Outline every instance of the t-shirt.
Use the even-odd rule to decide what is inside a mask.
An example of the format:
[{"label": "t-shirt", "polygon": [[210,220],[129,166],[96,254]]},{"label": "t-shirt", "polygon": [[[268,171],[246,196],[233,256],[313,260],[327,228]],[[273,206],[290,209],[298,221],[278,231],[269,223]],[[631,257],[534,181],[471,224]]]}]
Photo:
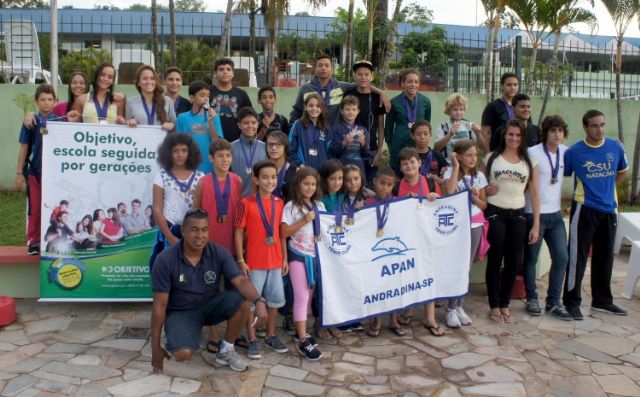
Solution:
[{"label": "t-shirt", "polygon": [[194,266],[184,257],[183,241],[164,250],[156,257],[151,276],[152,291],[159,293],[169,293],[167,311],[193,309],[203,302],[218,294],[222,274],[229,281],[241,275],[240,270],[230,252],[219,245],[209,243],[204,247],[200,261]]},{"label": "t-shirt", "polygon": [[[177,119],[176,131],[190,135],[196,143],[200,150],[201,158],[201,162],[197,168],[205,174],[213,171],[213,166],[209,159],[209,146],[211,142],[211,131],[208,116],[204,112],[200,114],[195,114],[190,110],[179,115]],[[218,137],[222,137],[222,126],[220,121],[220,117],[216,114],[213,120]]]},{"label": "t-shirt", "polygon": [[[562,180],[564,173],[564,155],[567,149],[566,145],[560,145],[557,150],[558,157],[556,157],[556,153],[549,153],[554,167],[559,157],[559,170],[557,176],[557,183],[551,184],[552,174],[552,169],[549,160],[544,151],[542,143],[528,149],[529,156],[537,161],[538,167],[538,188],[541,214],[549,214],[559,212],[561,207]],[[528,192],[525,193],[526,202],[525,213],[533,213],[532,209],[530,196]]]},{"label": "t-shirt", "polygon": [[[121,225],[117,225],[111,218],[106,218],[103,222],[103,232],[108,235],[113,237],[118,236],[120,236],[122,231],[122,227]],[[109,242],[108,240],[104,242]]]},{"label": "t-shirt", "polygon": [[189,112],[192,108],[192,104],[188,99],[181,96],[178,96],[176,101],[174,102],[173,103],[174,111],[177,117],[178,116],[185,112]]},{"label": "t-shirt", "polygon": [[[474,187],[479,190],[480,189],[485,188],[488,184],[487,180],[484,174],[480,171],[476,171],[476,175],[472,178],[470,175],[466,175],[461,179],[457,181],[456,188],[456,192],[458,192],[473,189]],[[472,217],[483,211],[474,203],[472,203],[471,212]],[[450,179],[452,174],[452,168],[448,168],[443,177],[445,181]],[[472,227],[482,226],[482,224],[478,223],[472,223]]]},{"label": "t-shirt", "polygon": [[511,105],[502,98],[499,98],[487,104],[482,114],[481,123],[482,126],[490,126],[490,150],[493,151],[498,147],[500,140],[500,135],[497,131],[513,117],[513,111]]},{"label": "t-shirt", "polygon": [[[288,245],[291,249],[301,254],[315,257],[315,238],[313,228],[313,222],[310,222],[301,227],[300,229],[289,238]],[[310,211],[305,207],[301,208],[293,203],[291,200],[284,207],[282,222],[291,225],[302,219]],[[316,204],[319,211],[325,211],[324,203],[318,201]]]},{"label": "t-shirt", "polygon": [[135,233],[139,233],[150,228],[147,217],[143,214],[139,212],[135,214],[133,212],[125,216],[123,216],[121,221],[125,230],[128,234],[133,234],[132,229],[142,229]]},{"label": "t-shirt", "polygon": [[[127,99],[126,105],[126,120],[135,119],[139,125],[160,125],[162,124],[158,118],[158,114],[155,110],[155,104],[147,104],[148,111],[153,113],[153,123],[149,123],[146,111],[142,102],[145,99],[140,95]],[[173,107],[173,103],[169,97],[165,95],[164,97],[165,103],[164,107],[167,117],[166,122],[176,123],[176,115]]]},{"label": "t-shirt", "polygon": [[[25,176],[30,175],[38,177],[41,177],[42,161],[42,134],[40,131],[43,126],[43,119],[46,125],[46,120],[54,120],[58,117],[52,113],[45,117],[38,115],[36,117],[36,123],[34,127],[26,127],[22,124],[19,136],[19,143],[28,145],[31,149],[31,152],[26,160],[27,160],[28,165]],[[17,170],[20,172],[24,170]]]},{"label": "t-shirt", "polygon": [[[477,142],[477,136],[472,130],[470,124],[467,120],[461,120],[458,129],[445,146],[440,152],[447,162],[449,164],[451,164],[450,156],[454,148],[457,141],[463,139],[468,139],[474,142]],[[449,121],[440,124],[435,134],[435,141],[438,141],[446,136],[452,130],[452,123]]]},{"label": "t-shirt", "polygon": [[266,148],[265,143],[256,139],[248,139],[242,134],[237,140],[231,143],[232,161],[231,170],[239,176],[243,183],[243,189],[242,196],[246,196],[250,192],[252,181],[252,167],[259,161],[267,159]]},{"label": "t-shirt", "polygon": [[164,190],[163,199],[163,214],[167,221],[175,225],[180,225],[188,209],[192,207],[196,187],[199,181],[204,175],[200,170],[193,171],[193,178],[191,181],[191,176],[185,180],[177,179],[182,183],[186,185],[191,182],[186,192],[181,192],[178,183],[169,175],[165,169],[161,169],[154,179],[153,184],[160,187]]},{"label": "t-shirt", "polygon": [[564,176],[575,174],[573,200],[595,210],[607,213],[615,213],[617,208],[617,199],[615,179],[618,173],[623,172],[629,167],[624,150],[620,143],[610,138],[606,138],[600,146],[593,146],[584,141],[580,141],[571,146],[565,153],[565,165]]},{"label": "t-shirt", "polygon": [[[258,128],[258,138],[265,142],[268,135],[275,131],[280,131],[286,134],[288,134],[290,130],[288,120],[282,115],[276,113],[273,119],[267,128],[263,122],[264,114],[262,112],[258,114],[258,119],[259,123]],[[264,135],[260,135],[260,131],[266,128]]]},{"label": "t-shirt", "polygon": [[[426,179],[424,176],[420,175],[417,183],[413,184],[409,184],[407,180],[403,178],[398,182],[396,184],[393,189],[393,194],[398,197],[404,197],[414,193],[419,197],[421,194],[424,198],[428,194],[432,192],[430,189]],[[436,192],[441,195],[441,190]],[[422,188],[422,192],[420,191]]]},{"label": "t-shirt", "polygon": [[240,187],[241,181],[239,176],[229,171],[230,185],[230,190],[228,207],[226,212],[227,216],[222,222],[218,222],[218,213],[216,197],[213,183],[214,177],[220,188],[220,193],[223,194],[226,180],[218,180],[214,173],[210,173],[201,179],[202,189],[202,207],[206,210],[209,215],[209,241],[219,244],[232,252],[234,251],[233,238],[233,219],[238,207],[242,193]]},{"label": "t-shirt", "polygon": [[222,91],[213,84],[210,88],[210,103],[220,117],[224,137],[227,141],[231,142],[239,138],[241,132],[237,125],[236,121],[238,110],[244,107],[251,107],[252,105],[250,98],[245,91],[237,87],[233,87],[228,91]]},{"label": "t-shirt", "polygon": [[271,224],[272,214],[271,208],[272,204],[271,200],[275,200],[275,215],[273,225],[273,232],[274,244],[269,245],[265,242],[267,235],[257,203],[255,193],[241,199],[234,225],[236,227],[244,228],[246,240],[245,259],[248,266],[251,270],[268,270],[281,268],[283,263],[283,255],[281,243],[279,226],[282,219],[284,204],[283,200],[276,196],[267,199],[261,198],[262,204],[268,223]]},{"label": "t-shirt", "polygon": [[371,92],[369,93],[362,93],[358,92],[357,88],[346,90],[345,96],[352,95],[358,98],[360,109],[359,113],[356,119],[356,123],[365,127],[370,134],[369,149],[373,152],[378,151],[378,119],[380,115],[386,115],[386,108],[381,106],[380,94]]},{"label": "t-shirt", "polygon": [[[490,172],[488,182],[498,184],[500,190],[494,195],[487,196],[488,203],[503,209],[519,209],[524,208],[525,204],[524,192],[527,186],[527,183],[530,177],[528,165],[525,160],[520,159],[518,163],[513,164],[505,160],[502,155],[498,155],[492,163]],[[532,167],[536,166],[535,159],[531,159]],[[488,164],[489,154],[484,162]]]}]

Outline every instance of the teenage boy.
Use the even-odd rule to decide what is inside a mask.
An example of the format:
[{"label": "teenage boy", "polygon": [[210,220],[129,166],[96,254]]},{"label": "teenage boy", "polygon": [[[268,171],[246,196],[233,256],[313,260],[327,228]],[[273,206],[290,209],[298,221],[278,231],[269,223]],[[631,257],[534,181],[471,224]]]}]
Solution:
[{"label": "teenage boy", "polygon": [[131,235],[140,233],[150,229],[148,218],[140,211],[141,205],[141,201],[138,199],[134,199],[131,203],[131,213],[127,214],[127,216],[121,218],[121,222],[127,234],[127,235]]},{"label": "teenage boy", "polygon": [[189,100],[181,96],[180,94],[183,83],[183,74],[180,68],[174,66],[170,67],[164,72],[163,77],[164,83],[166,87],[166,95],[170,97],[173,103],[174,109],[176,116],[189,111],[192,106]]},{"label": "teenage boy", "polygon": [[181,114],[177,117],[176,131],[189,134],[197,144],[201,154],[201,162],[197,168],[205,174],[212,171],[213,167],[207,155],[209,152],[209,145],[220,137],[222,137],[222,127],[220,118],[212,107],[208,107],[210,90],[206,83],[202,81],[197,81],[190,84],[189,89],[189,98],[191,105],[190,110]]},{"label": "teenage boy", "polygon": [[486,105],[481,117],[481,130],[478,142],[481,146],[485,153],[495,150],[498,146],[500,141],[500,136],[498,133],[498,129],[504,126],[507,121],[514,118],[511,100],[518,93],[519,79],[515,73],[507,72],[502,75],[500,81],[502,96]]},{"label": "teenage boy", "polygon": [[37,109],[34,126],[30,127],[21,126],[19,141],[20,145],[18,155],[16,176],[15,180],[16,188],[22,190],[26,183],[27,189],[28,216],[27,221],[27,242],[29,255],[39,255],[40,251],[41,227],[41,177],[42,135],[47,133],[47,121],[56,119],[53,109],[57,101],[53,87],[47,84],[42,84],[36,89],[34,102]]},{"label": "teenage boy", "polygon": [[[522,122],[526,128],[526,141],[529,148],[540,143],[540,128],[531,122],[531,103],[530,98],[528,95],[520,93],[515,95],[511,100],[514,118]],[[497,135],[499,136],[503,133],[504,125],[497,130]]]},{"label": "teenage boy", "polygon": [[214,64],[214,72],[215,82],[210,88],[210,94],[211,106],[220,117],[224,137],[227,141],[231,142],[239,138],[240,134],[240,130],[236,120],[240,108],[252,106],[251,100],[245,91],[232,85],[234,74],[234,62],[228,58],[218,58]]},{"label": "teenage boy", "polygon": [[412,125],[411,130],[411,137],[415,143],[415,147],[418,153],[421,162],[420,169],[420,174],[425,176],[429,186],[429,190],[442,195],[441,185],[442,183],[442,176],[447,167],[447,162],[440,152],[431,149],[429,145],[432,135],[431,126],[429,122],[425,120],[419,120]]},{"label": "teenage boy", "polygon": [[258,92],[258,102],[262,108],[262,112],[258,114],[259,120],[259,124],[257,138],[262,141],[266,141],[267,136],[274,131],[280,131],[288,135],[289,131],[289,124],[286,117],[275,112],[276,96],[275,89],[272,87],[267,85],[260,88]]},{"label": "teenage boy", "polygon": [[[275,163],[270,160],[263,160],[253,165],[253,181],[257,186],[257,193],[246,197],[241,200],[234,224],[234,240],[237,262],[241,270],[252,282],[256,289],[266,301],[268,315],[266,345],[278,353],[286,353],[288,349],[275,334],[275,324],[278,313],[277,309],[285,305],[283,278],[288,272],[288,264],[286,252],[286,239],[281,239],[279,230],[284,206],[283,200],[272,194],[277,184],[277,171]],[[256,338],[256,332],[253,322],[253,315],[250,315],[247,324],[248,341],[247,356],[253,359],[261,358],[261,353]]]},{"label": "teenage boy", "polygon": [[563,302],[566,309],[574,320],[583,320],[580,309],[581,299],[581,286],[590,247],[592,247],[591,266],[591,310],[626,316],[626,311],[614,304],[611,289],[611,279],[613,263],[613,247],[617,224],[617,207],[616,186],[627,177],[628,165],[623,147],[619,142],[606,137],[604,114],[597,110],[589,110],[583,115],[582,122],[586,134],[585,139],[574,144],[566,151],[564,176],[574,175],[574,192],[571,210],[569,240],[569,260],[564,287]]},{"label": "teenage boy", "polygon": [[[324,54],[316,57],[314,67],[314,76],[310,82],[304,84],[300,88],[292,110],[290,114],[290,126],[295,121],[301,118],[304,107],[304,100],[309,93],[316,92],[324,99],[325,105],[329,120],[329,125],[333,125],[338,121],[339,113],[339,106],[344,95],[347,90],[356,88],[354,84],[338,81],[332,78],[333,74],[332,58],[328,55]],[[383,103],[388,110],[391,107],[388,96],[376,87],[370,87],[372,91],[381,95]]]},{"label": "teenage boy", "polygon": [[[562,176],[564,172],[564,155],[567,149],[563,142],[568,134],[567,125],[559,115],[551,115],[544,118],[542,124],[541,143],[528,149],[529,157],[537,161],[539,176],[540,222],[538,239],[534,244],[530,244],[525,247],[523,266],[523,272],[527,299],[526,310],[530,315],[537,316],[541,315],[536,285],[536,264],[543,239],[548,246],[551,258],[551,265],[546,302],[545,312],[561,320],[569,321],[573,319],[560,303],[561,290],[568,259],[566,230],[561,210]],[[526,193],[525,215],[527,219],[528,230],[532,228],[533,222],[532,208],[530,195]]]},{"label": "teenage boy", "polygon": [[252,175],[253,165],[262,160],[267,159],[266,148],[265,142],[257,140],[258,116],[254,110],[250,107],[240,108],[237,116],[238,124],[241,134],[238,139],[231,143],[232,151],[232,161],[231,170],[241,178],[243,184],[242,197],[248,195],[251,189]]}]

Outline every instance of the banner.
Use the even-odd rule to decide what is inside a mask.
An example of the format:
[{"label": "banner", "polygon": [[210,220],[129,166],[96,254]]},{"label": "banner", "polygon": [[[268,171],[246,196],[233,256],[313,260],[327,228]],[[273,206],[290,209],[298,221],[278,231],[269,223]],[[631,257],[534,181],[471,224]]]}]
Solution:
[{"label": "banner", "polygon": [[98,300],[108,301],[129,300],[151,300],[150,279],[148,262],[156,231],[151,216],[153,178],[158,171],[156,151],[166,134],[157,126],[141,126],[134,128],[118,125],[85,124],[49,122],[47,134],[43,136],[42,160],[42,202],[40,282],[40,300],[73,300],[77,301]]},{"label": "banner", "polygon": [[321,240],[317,244],[320,262],[321,281],[320,302],[321,322],[323,326],[333,326],[402,309],[420,303],[464,295],[468,292],[470,245],[470,201],[468,192],[463,192],[430,202],[424,200],[421,206],[417,198],[407,198],[392,202],[389,207],[388,220],[381,236],[377,233],[377,218],[375,206],[362,209],[355,214],[355,224],[336,228],[334,215],[321,213]]}]

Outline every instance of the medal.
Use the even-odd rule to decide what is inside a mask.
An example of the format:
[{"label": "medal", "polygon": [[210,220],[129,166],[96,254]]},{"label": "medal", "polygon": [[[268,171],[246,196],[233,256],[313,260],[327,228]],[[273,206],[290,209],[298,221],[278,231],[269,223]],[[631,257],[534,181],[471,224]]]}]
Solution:
[{"label": "medal", "polygon": [[[341,193],[336,193],[335,196],[336,205],[334,206],[335,210],[333,211],[335,222],[335,233],[342,233],[343,231],[342,223],[343,213],[344,201],[344,197]],[[331,196],[328,197],[331,198]]]},{"label": "medal", "polygon": [[407,115],[408,122],[407,126],[411,129],[413,125],[417,120],[418,102],[418,95],[414,99],[415,104],[411,107],[410,100],[404,94],[402,97],[402,101],[405,111]]},{"label": "medal", "polygon": [[423,209],[424,207],[424,205],[422,201],[419,201],[418,205],[417,206],[418,209]]},{"label": "medal", "polygon": [[217,218],[217,222],[220,223],[224,223],[226,221],[227,217],[226,213],[225,215],[218,215]]},{"label": "medal", "polygon": [[278,172],[277,183],[276,187],[273,193],[274,195],[283,197],[282,196],[282,192],[284,183],[284,179],[286,171],[288,168],[288,163],[285,162],[280,171]]},{"label": "medal", "polygon": [[407,124],[409,129],[411,129],[414,123],[412,122],[410,122]]},{"label": "medal", "polygon": [[355,222],[355,213],[356,209],[355,206],[358,200],[357,194],[352,201],[348,194],[345,198],[345,205],[347,212],[347,217],[345,221],[345,224],[349,225],[353,225]]},{"label": "medal", "polygon": [[273,236],[267,236],[265,239],[265,244],[269,246],[275,244],[275,240]]},{"label": "medal", "polygon": [[314,211],[313,228],[314,238],[316,242],[317,242],[321,241],[320,224],[320,218],[319,211],[315,202],[312,202],[312,205],[308,205],[305,201],[304,204],[308,211]]},{"label": "medal", "polygon": [[48,130],[46,126],[46,121],[47,121],[46,117],[44,118],[40,118],[36,116],[36,120],[40,126],[39,131],[41,135],[44,135],[48,134]]},{"label": "medal", "polygon": [[44,135],[48,134],[48,129],[46,127],[42,127],[41,129],[40,127],[40,132],[43,136]]},{"label": "medal", "polygon": [[252,171],[252,167],[254,162],[255,153],[258,145],[254,144],[254,139],[248,140],[250,149],[248,155],[243,141],[242,137],[239,142],[243,155],[245,162],[245,171],[244,169],[246,175],[251,175]]},{"label": "medal", "polygon": [[246,167],[248,168],[245,168],[245,172],[247,175],[251,175],[252,173],[252,169],[250,167]]},{"label": "medal", "polygon": [[306,146],[308,147],[308,152],[309,156],[313,156],[314,157],[318,156],[319,151],[318,148],[318,143],[320,132],[312,122],[307,129],[303,130],[304,138],[303,146],[306,142]]},{"label": "medal", "polygon": [[341,226],[336,225],[334,229],[336,233],[342,233],[343,231],[343,227]]},{"label": "medal", "polygon": [[[104,104],[101,106],[98,100],[94,94],[92,99],[96,109],[96,112],[98,117],[99,123],[103,124],[101,123],[107,124],[107,114],[110,103],[110,100],[108,94],[105,98]],[[142,99],[143,103],[145,102],[143,97]]]},{"label": "medal", "polygon": [[166,170],[167,175],[175,182],[179,189],[182,198],[188,198],[189,194],[190,191],[195,178],[196,172],[192,172],[191,176],[187,182],[188,183],[184,183],[179,180],[170,170]]},{"label": "medal", "polygon": [[220,223],[226,222],[229,203],[230,195],[230,177],[228,173],[226,177],[224,185],[224,191],[221,191],[217,177],[214,171],[212,174],[212,179],[215,195],[217,215],[217,222]]},{"label": "medal", "polygon": [[274,232],[275,220],[275,211],[276,213],[275,204],[275,198],[272,194],[270,198],[271,204],[271,218],[269,223],[269,221],[262,203],[262,199],[258,193],[256,193],[256,199],[258,208],[266,235],[265,242],[266,245],[271,245],[275,244]]},{"label": "medal", "polygon": [[378,238],[382,238],[384,234],[384,233],[383,229],[377,229],[376,233],[376,237]]},{"label": "medal", "polygon": [[554,184],[558,183],[558,178],[552,178],[550,182],[552,184]]},{"label": "medal", "polygon": [[425,160],[422,163],[420,167],[419,173],[422,175],[426,176],[430,175],[431,171],[431,166],[433,155],[433,153],[431,149],[430,149],[426,156]]},{"label": "medal", "polygon": [[[143,108],[147,117],[147,125],[154,125],[155,123],[155,114],[156,110],[155,103],[152,104],[151,110],[150,112],[144,97],[141,97]],[[106,105],[106,100],[105,103]]]},{"label": "medal", "polygon": [[355,224],[355,219],[352,217],[347,217],[344,223],[347,225],[351,225],[350,226]]},{"label": "medal", "polygon": [[308,151],[309,155],[313,156],[317,156],[318,154],[318,150],[314,148],[310,148]]},{"label": "medal", "polygon": [[555,184],[559,182],[558,176],[560,164],[560,147],[556,148],[556,164],[554,165],[549,151],[546,145],[547,144],[543,144],[543,150],[549,162],[552,177],[550,183]]},{"label": "medal", "polygon": [[376,204],[376,208],[377,228],[376,237],[381,238],[384,234],[383,230],[388,219],[389,211],[389,207],[390,203],[389,198],[385,198],[382,211],[379,200]]}]

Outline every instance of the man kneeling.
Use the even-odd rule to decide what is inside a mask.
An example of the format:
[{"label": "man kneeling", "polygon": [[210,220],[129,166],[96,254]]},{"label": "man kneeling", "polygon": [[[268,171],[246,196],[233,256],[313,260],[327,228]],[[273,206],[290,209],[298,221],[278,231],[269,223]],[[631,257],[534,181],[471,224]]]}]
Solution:
[{"label": "man kneeling", "polygon": [[[219,350],[215,357],[215,362],[221,365],[229,365],[234,371],[245,371],[246,363],[234,350],[233,342],[239,335],[249,315],[249,302],[256,304],[255,314],[258,319],[258,326],[263,326],[267,318],[266,307],[262,298],[248,278],[243,275],[229,251],[219,245],[208,242],[208,231],[209,223],[206,211],[199,209],[192,209],[186,212],[182,225],[182,240],[162,252],[155,260],[152,273],[153,306],[151,321],[152,355],[152,364],[154,372],[162,372],[164,359],[171,357],[179,361],[188,360],[198,348],[203,325],[214,325],[227,320],[226,331]],[[219,286],[221,274],[236,288],[220,292]],[[166,351],[161,345],[160,341],[163,324],[166,332]]]}]

